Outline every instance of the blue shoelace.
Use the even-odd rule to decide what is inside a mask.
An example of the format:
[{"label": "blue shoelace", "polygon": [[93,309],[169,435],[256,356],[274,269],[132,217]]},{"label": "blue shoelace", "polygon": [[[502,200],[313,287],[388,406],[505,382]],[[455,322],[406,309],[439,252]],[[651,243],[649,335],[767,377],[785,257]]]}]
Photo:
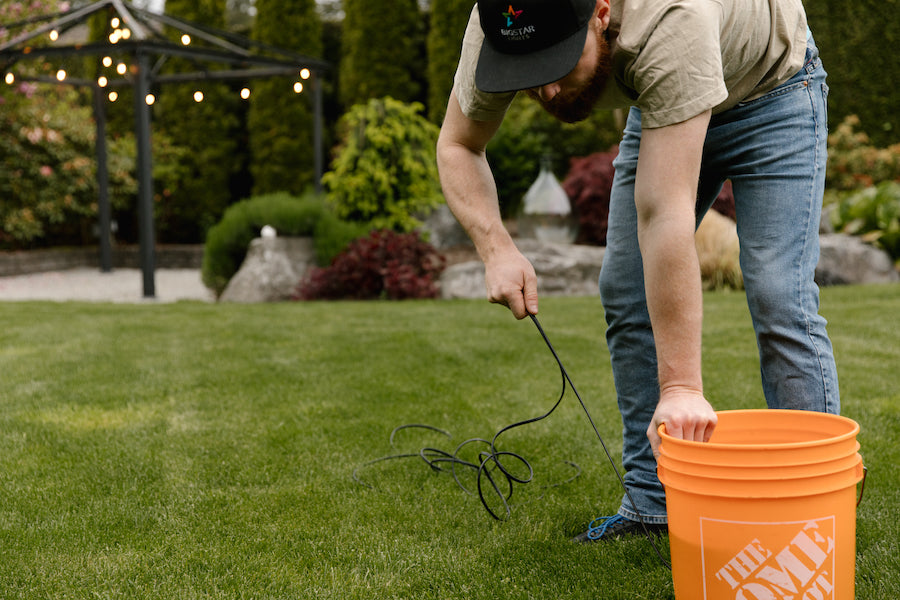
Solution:
[{"label": "blue shoelace", "polygon": [[[594,518],[589,525],[588,532],[588,538],[594,540],[600,539],[607,531],[611,527],[625,519],[621,515],[616,514],[612,516]],[[599,521],[600,525],[594,525]]]}]

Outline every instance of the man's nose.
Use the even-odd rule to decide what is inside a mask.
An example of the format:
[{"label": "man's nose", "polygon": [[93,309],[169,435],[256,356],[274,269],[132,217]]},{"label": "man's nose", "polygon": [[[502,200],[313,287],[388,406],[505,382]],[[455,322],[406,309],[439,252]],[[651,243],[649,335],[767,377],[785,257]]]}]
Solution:
[{"label": "man's nose", "polygon": [[558,82],[553,82],[539,87],[535,90],[540,99],[545,102],[551,101],[560,91],[560,86]]}]

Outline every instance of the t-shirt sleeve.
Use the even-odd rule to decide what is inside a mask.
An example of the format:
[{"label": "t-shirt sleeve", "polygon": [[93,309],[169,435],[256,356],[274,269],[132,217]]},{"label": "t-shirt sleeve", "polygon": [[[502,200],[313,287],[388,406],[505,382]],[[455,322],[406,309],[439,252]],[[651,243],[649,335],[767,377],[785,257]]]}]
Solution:
[{"label": "t-shirt sleeve", "polygon": [[682,122],[718,105],[728,97],[722,66],[720,39],[720,11],[709,7],[717,4],[713,2],[674,2],[651,23],[642,28],[646,35],[631,53],[625,52],[619,59],[618,69],[624,86],[635,92],[635,104],[641,109],[643,127],[657,128]]},{"label": "t-shirt sleeve", "polygon": [[464,115],[471,119],[481,121],[494,121],[502,119],[517,92],[501,93],[489,93],[478,90],[475,85],[475,72],[483,38],[477,7],[471,13],[463,41],[461,56],[454,79],[454,90],[461,109]]}]

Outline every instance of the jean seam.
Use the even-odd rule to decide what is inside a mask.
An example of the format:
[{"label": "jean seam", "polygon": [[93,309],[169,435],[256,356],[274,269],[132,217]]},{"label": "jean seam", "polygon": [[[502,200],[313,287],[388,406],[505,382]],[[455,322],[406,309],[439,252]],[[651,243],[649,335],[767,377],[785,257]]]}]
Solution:
[{"label": "jean seam", "polygon": [[[818,342],[813,335],[813,328],[810,322],[810,312],[814,307],[806,306],[805,297],[803,293],[803,265],[806,261],[801,260],[797,281],[797,290],[804,318],[806,333],[811,347],[815,349],[817,365],[821,374],[823,388],[822,409],[827,411],[830,392],[830,384],[822,358],[822,352]],[[805,81],[807,88],[813,119],[815,140],[814,155],[817,159],[822,149],[822,135],[820,135],[823,124],[820,112],[817,107],[815,95],[817,86],[809,85],[813,72],[808,70],[809,76]],[[815,183],[819,178],[822,167],[819,160],[814,160],[815,175],[810,180],[806,204],[807,208],[807,221],[804,247],[808,249],[804,251],[803,258],[808,260],[809,245],[808,240],[813,234],[811,230],[811,207],[816,194]]]}]

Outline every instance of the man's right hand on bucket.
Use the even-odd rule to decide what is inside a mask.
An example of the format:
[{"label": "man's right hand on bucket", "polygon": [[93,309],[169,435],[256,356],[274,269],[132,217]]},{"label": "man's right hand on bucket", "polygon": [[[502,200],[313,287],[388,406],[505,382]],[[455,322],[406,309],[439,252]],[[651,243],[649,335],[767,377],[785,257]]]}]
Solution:
[{"label": "man's right hand on bucket", "polygon": [[667,435],[677,439],[683,439],[701,442],[708,442],[717,424],[717,416],[714,410],[701,391],[688,388],[674,387],[663,390],[647,432],[651,445],[654,457],[658,458],[661,441],[658,431],[659,425],[665,424]]}]

